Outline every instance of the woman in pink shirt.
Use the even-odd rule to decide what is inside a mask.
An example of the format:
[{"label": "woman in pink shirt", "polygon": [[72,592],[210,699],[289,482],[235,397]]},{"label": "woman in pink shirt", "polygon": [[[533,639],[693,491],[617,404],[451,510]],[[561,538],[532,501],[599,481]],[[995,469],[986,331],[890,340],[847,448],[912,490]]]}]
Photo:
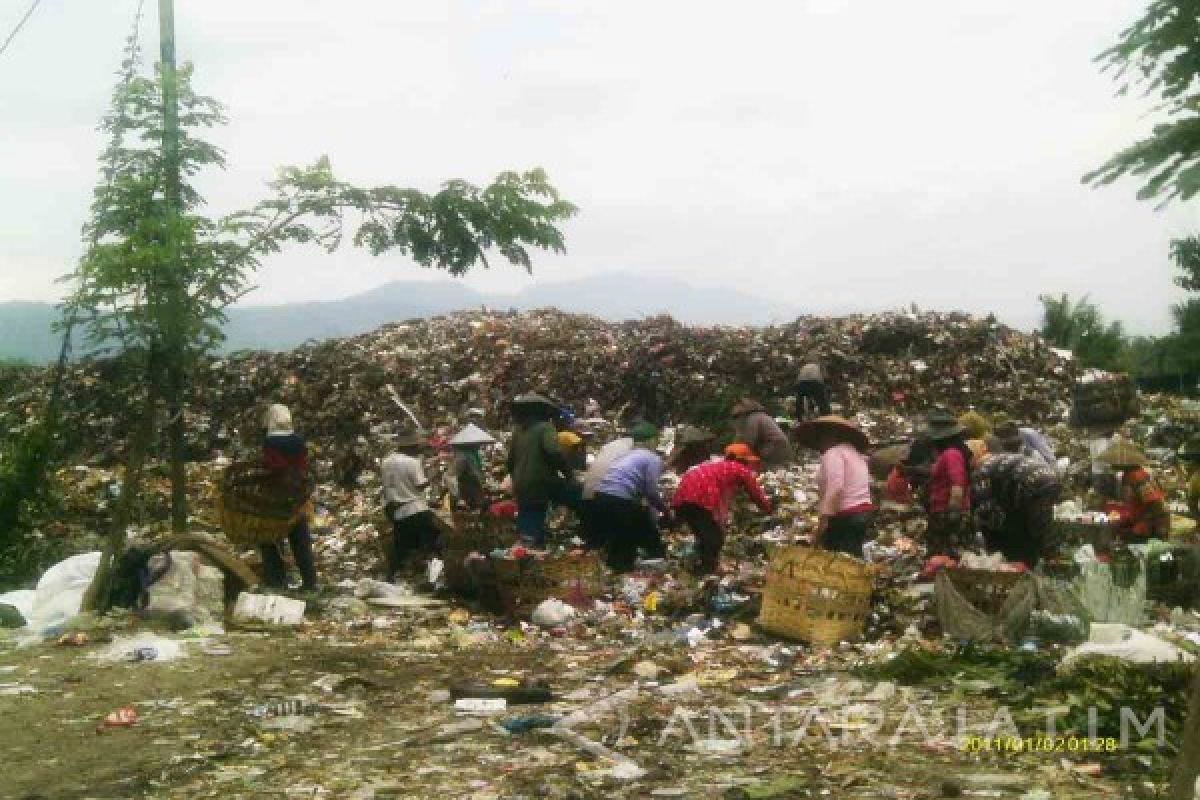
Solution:
[{"label": "woman in pink shirt", "polygon": [[928,414],[929,437],[937,454],[931,473],[929,484],[928,525],[926,544],[928,555],[948,554],[966,545],[973,532],[970,490],[970,469],[972,454],[965,441],[965,429],[948,411],[934,410]]},{"label": "woman in pink shirt", "polygon": [[864,454],[868,447],[868,440],[865,434],[850,422],[836,415],[829,415],[801,424],[795,432],[799,443],[822,453],[817,474],[819,523],[816,540],[821,547],[861,558],[870,527],[871,515],[875,508],[871,498],[868,462]]}]

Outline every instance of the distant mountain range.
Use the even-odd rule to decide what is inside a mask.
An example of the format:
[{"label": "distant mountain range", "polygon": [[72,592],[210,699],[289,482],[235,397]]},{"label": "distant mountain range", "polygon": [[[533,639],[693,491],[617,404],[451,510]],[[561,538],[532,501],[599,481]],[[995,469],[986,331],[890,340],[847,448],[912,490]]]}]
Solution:
[{"label": "distant mountain range", "polygon": [[[228,314],[226,350],[288,350],[308,340],[352,336],[391,322],[480,308],[527,310],[551,307],[570,312],[591,314],[614,322],[666,313],[685,323],[715,325],[763,325],[788,321],[801,313],[796,309],[732,290],[696,287],[675,279],[619,273],[610,273],[563,282],[539,284],[513,295],[486,294],[454,282],[393,282],[341,300],[270,306],[234,307]],[[0,302],[0,359],[20,359],[42,364],[58,356],[60,339],[52,330],[59,313],[52,303]]]}]

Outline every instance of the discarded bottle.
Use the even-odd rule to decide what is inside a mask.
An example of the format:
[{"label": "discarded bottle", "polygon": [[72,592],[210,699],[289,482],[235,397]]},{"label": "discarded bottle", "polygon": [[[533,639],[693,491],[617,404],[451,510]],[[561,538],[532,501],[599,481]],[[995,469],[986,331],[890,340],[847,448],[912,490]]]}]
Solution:
[{"label": "discarded bottle", "polygon": [[460,698],[502,698],[513,704],[531,704],[551,702],[556,699],[555,694],[546,688],[533,686],[504,687],[486,686],[460,685],[450,687],[451,697],[456,700]]},{"label": "discarded bottle", "polygon": [[732,596],[722,590],[713,595],[710,602],[710,607],[713,612],[718,613],[727,613],[733,610],[737,605]]},{"label": "discarded bottle", "polygon": [[552,727],[560,718],[556,716],[539,714],[535,714],[513,718],[500,722],[500,726],[511,734],[524,733],[536,729]]},{"label": "discarded bottle", "polygon": [[149,646],[142,646],[134,649],[131,653],[130,660],[134,662],[152,661],[157,659],[158,655],[158,651],[155,647]]},{"label": "discarded bottle", "polygon": [[256,705],[248,712],[250,716],[261,719],[286,716],[314,714],[320,710],[320,705],[301,699],[294,699],[275,703]]}]

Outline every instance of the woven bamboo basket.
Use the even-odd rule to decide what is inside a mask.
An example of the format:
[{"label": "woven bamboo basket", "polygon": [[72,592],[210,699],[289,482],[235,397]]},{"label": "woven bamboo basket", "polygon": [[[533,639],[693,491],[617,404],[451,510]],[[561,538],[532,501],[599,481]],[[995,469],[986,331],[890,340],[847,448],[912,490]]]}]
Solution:
[{"label": "woven bamboo basket", "polygon": [[232,465],[225,471],[221,481],[221,492],[217,499],[217,511],[226,537],[235,544],[250,546],[269,544],[285,538],[294,525],[312,512],[310,498],[314,484],[311,475],[274,472],[266,469],[257,463],[245,462]]},{"label": "woven bamboo basket", "polygon": [[593,552],[572,552],[542,559],[527,558],[523,559],[499,558],[490,559],[495,580],[495,594],[501,611],[511,616],[527,616],[544,600],[555,598],[577,605],[586,604],[603,592],[605,585],[605,574],[599,555]]},{"label": "woven bamboo basket", "polygon": [[776,552],[769,566],[759,619],[760,626],[777,635],[821,645],[830,645],[861,635],[870,606],[875,570],[862,561],[840,553],[792,545]]},{"label": "woven bamboo basket", "polygon": [[517,538],[515,523],[510,519],[502,519],[476,513],[454,513],[451,524],[444,532],[444,572],[447,588],[454,592],[465,593],[477,592],[481,581],[487,580],[491,570],[470,569],[467,560],[471,553],[478,553],[485,556],[493,550],[511,545]]}]

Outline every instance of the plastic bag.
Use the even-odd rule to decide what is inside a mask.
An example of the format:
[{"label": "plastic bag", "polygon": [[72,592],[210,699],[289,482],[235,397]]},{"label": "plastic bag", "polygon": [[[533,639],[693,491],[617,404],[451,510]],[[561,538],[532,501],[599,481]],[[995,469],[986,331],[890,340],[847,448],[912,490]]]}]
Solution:
[{"label": "plastic bag", "polygon": [[221,619],[224,612],[224,576],[221,570],[206,564],[202,556],[190,551],[173,551],[168,554],[157,554],[149,560],[150,573],[154,574],[165,568],[162,576],[147,589],[148,601],[143,613],[149,616],[174,617],[187,627],[209,623]]},{"label": "plastic bag", "polygon": [[28,619],[30,632],[40,636],[54,633],[79,613],[84,594],[92,581],[98,568],[101,556],[101,552],[91,552],[68,558],[48,569],[39,580]]},{"label": "plastic bag", "polygon": [[1101,656],[1114,657],[1132,663],[1154,663],[1180,661],[1192,661],[1194,657],[1165,641],[1122,624],[1093,624],[1090,640],[1067,653],[1062,660],[1060,669],[1068,670],[1080,659],[1091,656]]},{"label": "plastic bag", "polygon": [[534,624],[544,628],[552,628],[561,626],[575,616],[575,609],[557,598],[550,598],[539,604],[532,614],[531,620]]}]

